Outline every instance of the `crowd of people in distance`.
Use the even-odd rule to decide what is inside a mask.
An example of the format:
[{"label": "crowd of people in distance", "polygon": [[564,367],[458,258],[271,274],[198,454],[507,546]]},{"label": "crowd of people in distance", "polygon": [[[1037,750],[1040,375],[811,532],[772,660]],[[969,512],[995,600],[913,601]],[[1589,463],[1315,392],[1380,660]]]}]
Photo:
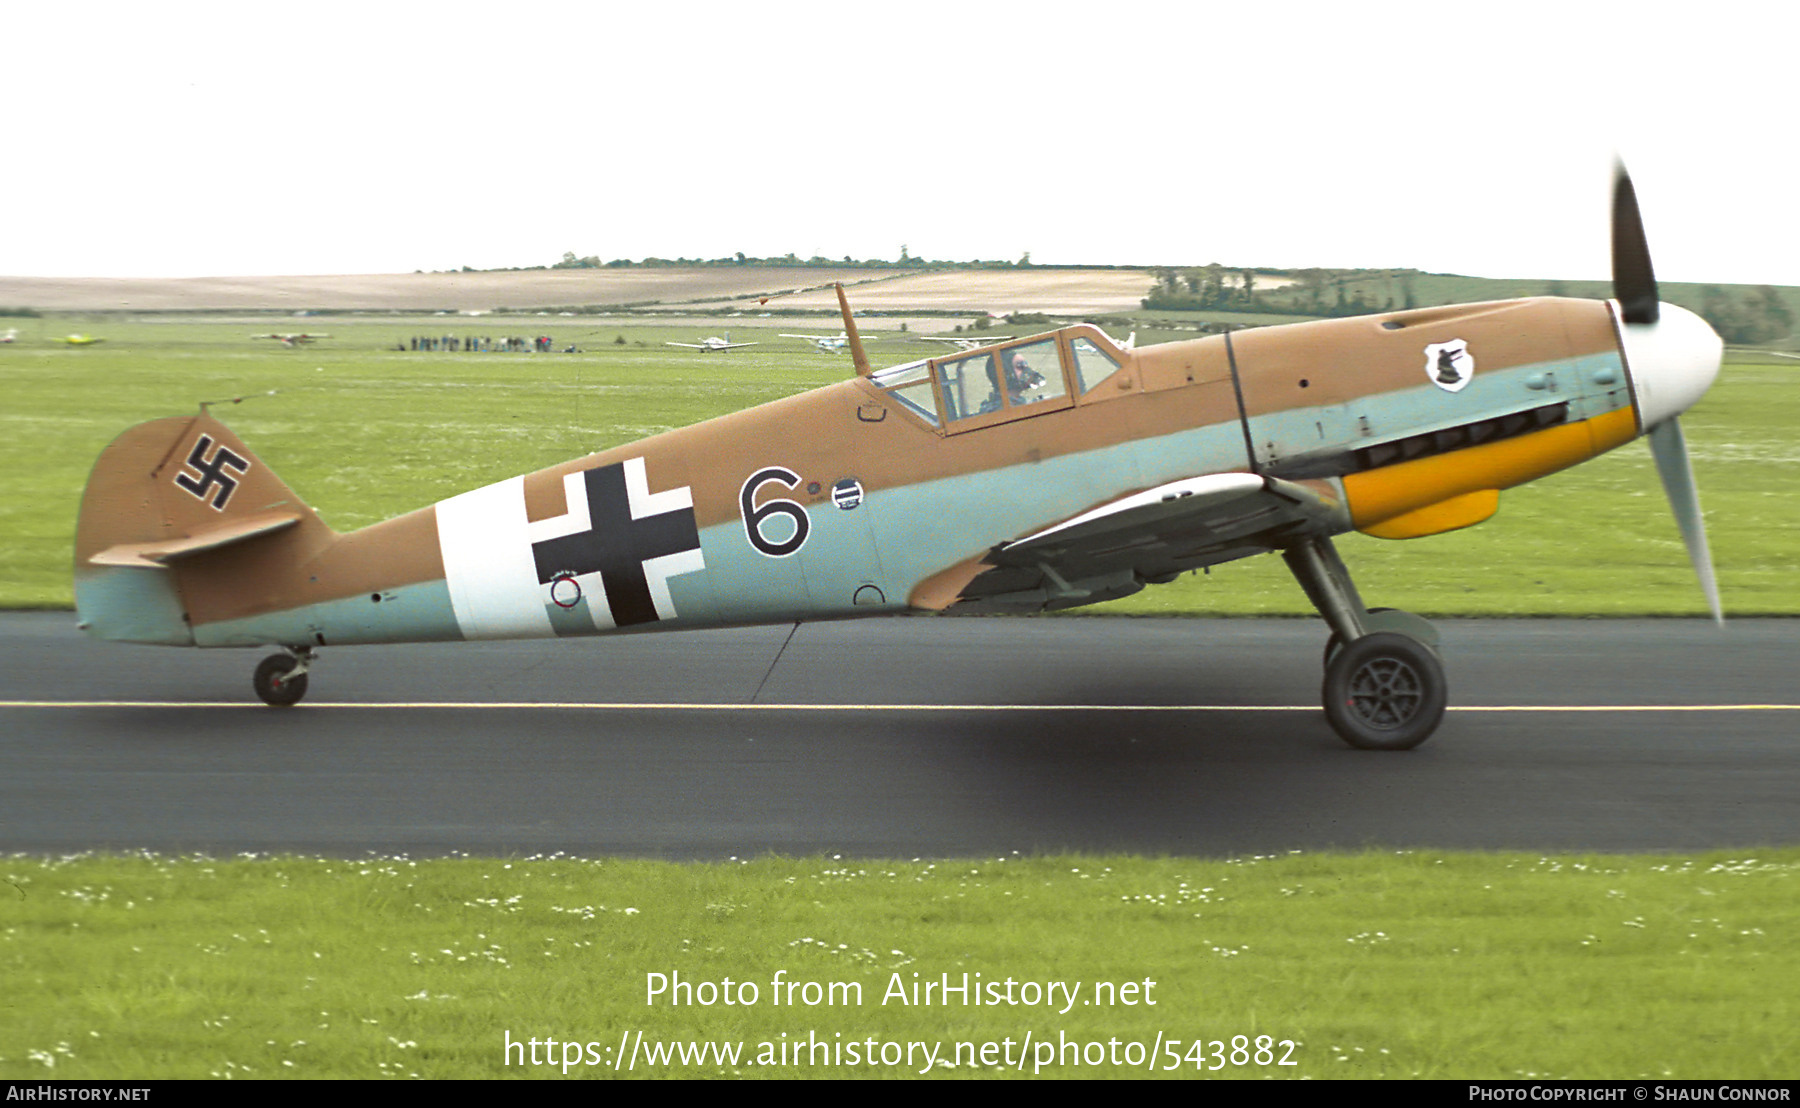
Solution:
[{"label": "crowd of people in distance", "polygon": [[[407,342],[400,343],[395,349],[404,351],[542,353],[553,352],[553,339],[549,336],[541,335],[530,338],[511,336],[498,339],[487,336],[442,335],[438,336],[414,336]],[[575,354],[577,347],[569,344],[562,352]]]}]

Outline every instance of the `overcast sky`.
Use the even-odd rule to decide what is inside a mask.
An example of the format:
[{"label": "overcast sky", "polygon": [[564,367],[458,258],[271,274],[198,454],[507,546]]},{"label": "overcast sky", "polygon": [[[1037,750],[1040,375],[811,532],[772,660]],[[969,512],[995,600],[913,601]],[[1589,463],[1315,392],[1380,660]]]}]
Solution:
[{"label": "overcast sky", "polygon": [[1800,230],[1794,217],[1800,16],[1784,5],[1494,2],[998,3],[575,3],[153,3],[12,4],[1,76],[0,272],[8,275],[171,276],[401,272],[550,264],[567,251],[599,257],[797,255],[1017,259],[1049,263],[1405,267],[1499,277],[1605,278],[1609,180],[1615,152],[1632,168],[1661,279],[1800,285]]}]

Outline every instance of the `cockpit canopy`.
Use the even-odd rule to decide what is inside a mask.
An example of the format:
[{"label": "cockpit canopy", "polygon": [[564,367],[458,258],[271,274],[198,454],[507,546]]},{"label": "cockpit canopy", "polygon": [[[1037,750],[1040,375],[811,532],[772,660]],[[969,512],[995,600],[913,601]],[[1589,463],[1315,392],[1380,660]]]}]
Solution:
[{"label": "cockpit canopy", "polygon": [[1095,327],[1082,325],[1047,334],[904,365],[873,374],[872,381],[906,409],[949,434],[1073,406],[1123,366],[1123,351]]}]

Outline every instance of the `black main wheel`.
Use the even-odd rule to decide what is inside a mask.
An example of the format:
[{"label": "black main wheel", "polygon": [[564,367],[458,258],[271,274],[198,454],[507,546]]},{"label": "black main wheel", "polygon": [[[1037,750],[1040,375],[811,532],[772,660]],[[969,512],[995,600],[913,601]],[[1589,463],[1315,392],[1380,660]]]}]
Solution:
[{"label": "black main wheel", "polygon": [[1409,750],[1429,738],[1441,721],[1447,702],[1447,683],[1435,652],[1415,639],[1395,633],[1383,632],[1364,636],[1338,651],[1327,667],[1322,697],[1328,720],[1345,742],[1364,750]]},{"label": "black main wheel", "polygon": [[267,657],[260,662],[255,671],[253,681],[256,692],[265,703],[274,707],[289,707],[301,700],[307,690],[308,680],[305,672],[293,677],[286,676],[297,666],[296,659],[286,654],[275,654]]}]

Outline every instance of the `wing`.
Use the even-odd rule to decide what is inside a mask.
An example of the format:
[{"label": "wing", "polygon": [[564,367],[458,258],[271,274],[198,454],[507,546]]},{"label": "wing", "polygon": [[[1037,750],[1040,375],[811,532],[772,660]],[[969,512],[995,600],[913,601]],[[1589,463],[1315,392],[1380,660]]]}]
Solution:
[{"label": "wing", "polygon": [[979,559],[948,570],[927,582],[912,599],[915,605],[970,613],[1043,610],[1070,607],[1126,596],[1148,583],[1166,583],[1184,572],[1284,547],[1304,536],[1338,533],[1351,528],[1339,485],[1331,481],[1294,482],[1250,473],[1223,473],[1183,479],[1101,504],[1063,522],[996,546]]},{"label": "wing", "polygon": [[748,343],[727,343],[715,348],[717,349],[733,349],[757,345],[760,343],[754,342]]},{"label": "wing", "polygon": [[693,344],[674,342],[666,342],[665,345],[694,349],[708,349],[704,344]]}]

